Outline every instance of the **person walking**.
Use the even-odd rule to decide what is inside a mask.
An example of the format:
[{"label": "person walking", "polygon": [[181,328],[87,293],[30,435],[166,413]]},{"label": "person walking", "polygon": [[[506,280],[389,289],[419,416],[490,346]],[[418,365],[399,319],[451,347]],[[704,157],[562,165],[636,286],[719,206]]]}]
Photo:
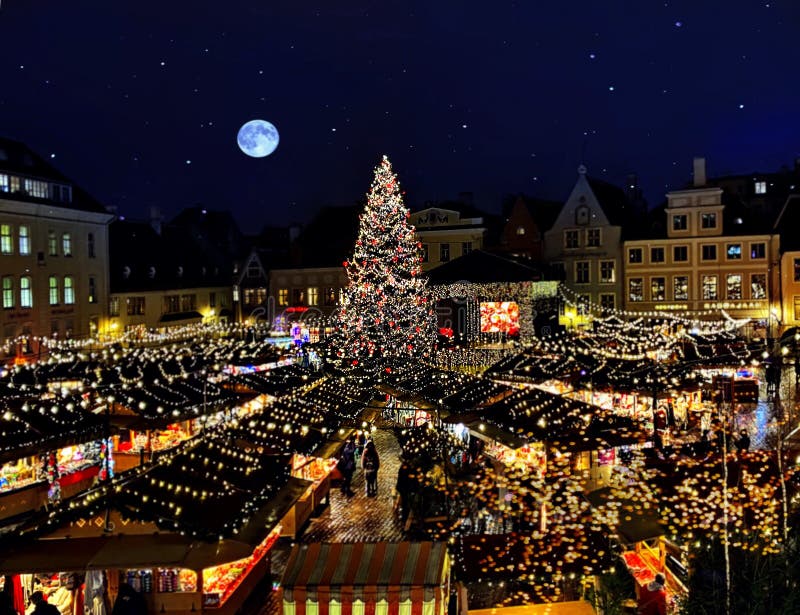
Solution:
[{"label": "person walking", "polygon": [[373,440],[367,441],[361,460],[361,464],[365,477],[365,483],[366,495],[372,497],[377,496],[377,475],[380,464],[380,461]]},{"label": "person walking", "polygon": [[404,527],[409,515],[411,508],[411,500],[415,487],[415,480],[413,476],[413,471],[408,461],[402,458],[398,473],[396,488],[398,498],[397,505],[400,511],[401,521]]},{"label": "person walking", "polygon": [[343,449],[342,454],[337,464],[337,468],[342,475],[342,484],[341,489],[343,494],[350,496],[354,494],[351,488],[352,480],[356,465],[355,460],[355,444],[351,436],[347,441]]}]

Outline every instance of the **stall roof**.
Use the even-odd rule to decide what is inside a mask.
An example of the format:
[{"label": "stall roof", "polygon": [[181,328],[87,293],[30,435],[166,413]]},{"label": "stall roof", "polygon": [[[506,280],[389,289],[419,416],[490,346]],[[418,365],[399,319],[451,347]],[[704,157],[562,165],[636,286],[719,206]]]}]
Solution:
[{"label": "stall roof", "polygon": [[305,587],[310,585],[323,586],[348,586],[437,587],[442,584],[447,567],[447,551],[445,543],[423,542],[402,542],[396,543],[379,542],[375,543],[317,543],[297,545],[292,550],[281,584],[285,588]]}]

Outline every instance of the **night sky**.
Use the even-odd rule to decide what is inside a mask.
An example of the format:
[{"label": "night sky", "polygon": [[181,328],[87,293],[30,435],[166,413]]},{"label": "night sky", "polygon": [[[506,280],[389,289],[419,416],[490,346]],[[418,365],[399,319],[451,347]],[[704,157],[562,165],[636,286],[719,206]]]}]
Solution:
[{"label": "night sky", "polygon": [[[144,218],[152,205],[169,216],[193,204],[233,211],[244,231],[255,232],[263,225],[307,221],[320,206],[353,204],[365,195],[381,153],[392,159],[411,207],[472,191],[480,208],[497,212],[503,194],[522,192],[533,196],[564,200],[572,189],[581,160],[592,175],[622,185],[628,173],[637,172],[651,206],[690,179],[693,155],[706,155],[711,175],[776,170],[800,157],[800,1],[577,1],[573,2],[440,0],[306,2],[302,0],[149,1],[0,0],[0,134],[25,142],[104,203],[131,218]],[[281,133],[279,149],[264,159],[249,158],[237,148],[238,127],[254,117],[271,121]]]}]

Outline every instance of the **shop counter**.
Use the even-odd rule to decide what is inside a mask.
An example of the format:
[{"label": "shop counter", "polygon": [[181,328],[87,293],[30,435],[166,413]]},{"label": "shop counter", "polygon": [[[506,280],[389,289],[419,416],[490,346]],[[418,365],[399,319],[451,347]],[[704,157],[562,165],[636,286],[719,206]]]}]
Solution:
[{"label": "shop counter", "polygon": [[16,489],[0,492],[0,520],[6,519],[21,514],[38,510],[47,503],[48,486],[46,481],[42,480],[37,482],[30,483]]},{"label": "shop counter", "polygon": [[282,527],[281,536],[295,538],[302,529],[311,516],[314,508],[313,501],[313,484],[304,493],[279,523]]}]

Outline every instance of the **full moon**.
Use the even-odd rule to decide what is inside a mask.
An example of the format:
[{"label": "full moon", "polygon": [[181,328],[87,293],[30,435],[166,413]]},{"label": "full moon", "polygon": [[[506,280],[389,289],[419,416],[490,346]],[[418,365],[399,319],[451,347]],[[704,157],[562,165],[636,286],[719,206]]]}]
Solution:
[{"label": "full moon", "polygon": [[261,158],[269,155],[277,148],[279,141],[279,134],[275,126],[269,122],[258,119],[246,122],[240,129],[237,136],[237,142],[242,152],[252,157]]}]

